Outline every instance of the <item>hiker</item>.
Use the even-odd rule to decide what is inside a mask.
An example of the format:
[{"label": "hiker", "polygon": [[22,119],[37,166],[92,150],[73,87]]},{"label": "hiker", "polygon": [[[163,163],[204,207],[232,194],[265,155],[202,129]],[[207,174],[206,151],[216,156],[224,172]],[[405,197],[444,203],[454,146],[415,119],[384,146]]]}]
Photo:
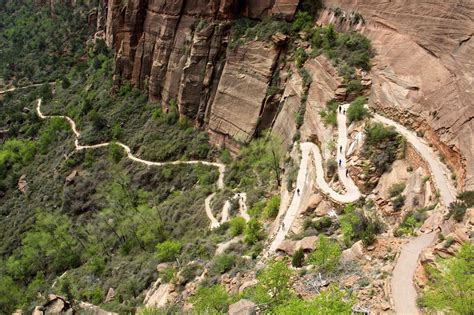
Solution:
[{"label": "hiker", "polygon": [[339,113],[341,113],[341,106],[339,106]]},{"label": "hiker", "polygon": [[282,230],[284,230],[285,229],[285,225],[283,221],[281,225]]},{"label": "hiker", "polygon": [[340,158],[339,160],[339,166],[343,165],[342,164],[342,160]]},{"label": "hiker", "polygon": [[348,176],[348,170],[347,168],[345,174],[347,178]]},{"label": "hiker", "polygon": [[297,191],[297,195],[300,195],[300,189],[298,187]]},{"label": "hiker", "polygon": [[344,108],[343,113],[345,116],[346,111]]},{"label": "hiker", "polygon": [[340,147],[340,153],[342,153],[342,144]]}]

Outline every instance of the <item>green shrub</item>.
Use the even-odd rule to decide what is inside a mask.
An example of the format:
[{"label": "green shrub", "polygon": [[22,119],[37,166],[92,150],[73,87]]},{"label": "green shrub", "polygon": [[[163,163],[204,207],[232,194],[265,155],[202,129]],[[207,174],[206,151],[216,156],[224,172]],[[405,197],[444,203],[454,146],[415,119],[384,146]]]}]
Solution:
[{"label": "green shrub", "polygon": [[344,210],[344,215],[341,217],[340,222],[345,244],[349,246],[354,242],[358,240],[362,240],[365,245],[370,245],[374,243],[376,239],[376,235],[382,231],[382,226],[378,220],[370,219],[365,216],[361,210],[355,210],[353,205],[347,205]]},{"label": "green shrub", "polygon": [[399,236],[408,235],[414,235],[414,232],[416,228],[420,227],[426,218],[426,213],[424,213],[424,209],[420,209],[416,211],[411,211],[405,214],[405,215],[402,222],[399,226],[394,232],[394,236],[399,237]]},{"label": "green shrub", "polygon": [[320,112],[320,115],[323,119],[324,124],[326,125],[337,126],[337,110],[339,106],[339,104],[334,98],[326,103],[326,108]]},{"label": "green shrub", "polygon": [[389,194],[391,198],[395,197],[399,195],[404,191],[405,187],[405,183],[394,183],[389,189]]},{"label": "green shrub", "polygon": [[231,298],[222,285],[216,285],[210,288],[202,287],[198,289],[196,293],[191,299],[193,306],[193,310],[198,314],[220,314],[227,313],[228,307],[231,302]]},{"label": "green shrub", "polygon": [[228,271],[233,267],[235,266],[235,256],[230,254],[222,254],[214,257],[212,263],[211,262],[210,272],[213,274],[222,274]]},{"label": "green shrub", "polygon": [[164,269],[159,275],[161,279],[164,283],[168,283],[172,281],[175,278],[176,274],[176,269],[173,267],[168,267]]},{"label": "green shrub", "polygon": [[230,226],[229,231],[230,229],[230,235],[233,237],[240,235],[243,233],[246,227],[246,222],[244,218],[240,217],[235,217],[230,220]]},{"label": "green shrub", "polygon": [[325,271],[331,271],[335,269],[339,261],[342,251],[340,247],[337,243],[330,240],[325,236],[321,235],[319,239],[316,243],[316,248],[310,257],[309,261],[314,265],[321,269]]},{"label": "green shrub", "polygon": [[295,16],[295,18],[292,24],[291,25],[291,31],[294,32],[298,32],[302,31],[309,32],[313,26],[314,22],[314,18],[307,12],[303,11],[298,11]]},{"label": "green shrub", "polygon": [[448,259],[442,259],[437,265],[438,268],[429,268],[429,282],[424,291],[420,301],[423,306],[429,309],[444,313],[462,314],[465,315],[472,314],[474,309],[474,301],[472,297],[474,290],[473,272],[474,268],[474,245],[467,241],[461,248],[456,256]]},{"label": "green shrub", "polygon": [[264,238],[264,233],[263,228],[260,222],[259,222],[255,219],[251,219],[247,224],[247,225],[244,232],[244,240],[247,244],[251,245],[255,244],[259,241]]},{"label": "green shrub", "polygon": [[451,217],[458,222],[462,222],[464,218],[467,208],[466,204],[462,202],[456,201],[458,202],[454,202],[449,205],[449,211],[447,215],[447,219],[451,218]]},{"label": "green shrub", "polygon": [[336,285],[330,285],[328,290],[323,290],[312,300],[304,300],[296,298],[293,298],[286,303],[279,306],[272,310],[272,314],[351,314],[353,305],[355,304],[354,298],[350,297],[349,293],[342,290],[338,289]]},{"label": "green shrub", "polygon": [[109,148],[109,159],[115,163],[119,163],[123,156],[123,150],[121,146],[114,142],[113,142],[108,146]]},{"label": "green shrub", "polygon": [[292,287],[292,279],[294,272],[290,269],[285,261],[276,261],[272,260],[257,276],[258,281],[259,281],[254,294],[253,300],[258,303],[266,304],[270,308],[284,304],[293,296]]},{"label": "green shrub", "polygon": [[162,243],[157,244],[156,247],[157,253],[156,251],[156,256],[161,262],[171,261],[177,258],[181,251],[182,247],[181,243],[178,241],[171,240],[167,240]]},{"label": "green shrub", "polygon": [[466,191],[459,194],[458,194],[457,198],[465,203],[467,207],[474,207],[474,191]]},{"label": "green shrub", "polygon": [[[362,85],[361,81],[357,79],[358,80],[350,80],[347,85],[347,93],[359,93],[363,91],[364,90],[364,86]],[[344,74],[347,75],[345,72],[343,75],[344,77]]]},{"label": "green shrub", "polygon": [[364,97],[357,97],[350,105],[347,111],[347,115],[349,122],[350,123],[354,121],[359,121],[363,119],[368,113],[366,107],[365,109],[366,98]]},{"label": "green shrub", "polygon": [[392,204],[394,211],[398,211],[404,206],[405,202],[405,196],[401,195],[399,195],[392,200]]},{"label": "green shrub", "polygon": [[275,195],[269,199],[265,208],[264,209],[264,216],[267,218],[275,218],[278,214],[281,200],[280,195]]},{"label": "green shrub", "polygon": [[298,268],[303,266],[304,260],[304,253],[303,249],[299,248],[301,249],[296,250],[294,254],[293,253],[292,262],[292,266]]}]

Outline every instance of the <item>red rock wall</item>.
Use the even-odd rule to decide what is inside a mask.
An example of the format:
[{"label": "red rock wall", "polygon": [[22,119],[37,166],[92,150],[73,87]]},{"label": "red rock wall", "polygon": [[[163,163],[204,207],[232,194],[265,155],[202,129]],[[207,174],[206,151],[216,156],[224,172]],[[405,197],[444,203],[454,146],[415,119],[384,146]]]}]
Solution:
[{"label": "red rock wall", "polygon": [[[407,125],[424,132],[427,139],[446,157],[446,161],[453,167],[458,176],[458,186],[470,190],[474,189],[474,60],[474,41],[472,37],[474,28],[474,2],[461,0],[412,1],[343,0],[328,0],[324,2],[328,8],[341,8],[346,14],[346,19],[335,17],[331,10],[326,10],[318,21],[323,24],[334,23],[340,28],[345,29],[355,28],[370,38],[377,54],[373,61],[371,101],[370,105]],[[360,13],[366,24],[350,25],[350,14],[355,11]]]},{"label": "red rock wall", "polygon": [[[107,0],[106,43],[116,51],[116,74],[130,81],[135,86],[147,90],[151,99],[160,101],[164,107],[173,99],[177,102],[180,112],[196,121],[198,125],[209,126],[211,139],[215,143],[226,145],[229,139],[235,142],[248,141],[254,133],[263,110],[263,105],[268,85],[280,50],[260,43],[249,43],[238,48],[234,51],[227,49],[228,38],[232,18],[244,16],[254,19],[261,19],[273,13],[274,4],[278,7],[277,13],[291,20],[299,0],[269,0],[253,1],[227,0],[130,0],[124,5],[122,0]],[[242,73],[246,75],[244,81],[240,77]],[[232,96],[227,92],[232,90]]]}]

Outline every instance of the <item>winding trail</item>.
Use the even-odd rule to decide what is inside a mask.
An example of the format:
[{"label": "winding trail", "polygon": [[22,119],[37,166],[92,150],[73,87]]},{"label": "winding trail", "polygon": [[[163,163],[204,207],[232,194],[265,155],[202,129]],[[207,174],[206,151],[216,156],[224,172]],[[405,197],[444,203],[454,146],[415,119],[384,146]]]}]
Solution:
[{"label": "winding trail", "polygon": [[[115,144],[123,148],[126,154],[128,159],[149,166],[181,165],[179,164],[194,165],[198,164],[216,167],[220,173],[217,181],[217,189],[222,190],[224,186],[225,165],[221,163],[197,160],[185,161],[155,162],[138,158],[132,153],[130,147],[120,142],[112,142]],[[106,147],[112,144],[111,142],[107,142],[93,145],[80,145],[79,140],[81,135],[77,128],[76,123],[70,117],[63,115],[44,115],[41,110],[42,99],[38,99],[36,110],[37,114],[41,119],[56,118],[61,118],[67,120],[70,125],[75,137],[74,143],[76,151]],[[205,207],[206,213],[210,221],[211,221],[210,226],[211,229],[219,227],[221,223],[226,222],[229,218],[230,200],[225,202],[222,212],[222,221],[219,223],[212,213],[210,205],[212,198],[216,195],[213,193],[205,199]],[[241,215],[248,221],[249,217],[246,211],[247,207],[245,204],[246,196],[244,193],[238,193],[233,198],[237,196],[243,195],[245,199],[239,198],[240,210]]]},{"label": "winding trail", "polygon": [[[301,208],[302,198],[312,193],[311,180],[308,175],[308,168],[314,163],[316,170],[316,179],[315,183],[319,190],[334,201],[341,203],[355,202],[361,195],[357,187],[349,176],[346,176],[346,153],[347,139],[346,116],[338,112],[337,117],[338,125],[337,160],[342,162],[338,170],[339,179],[345,189],[345,193],[340,193],[333,190],[325,180],[322,157],[319,149],[314,143],[306,142],[300,144],[302,155],[296,183],[297,190],[294,194],[290,205],[283,218],[282,223],[268,249],[267,254],[273,253],[285,238]],[[416,302],[417,293],[413,283],[413,278],[417,266],[420,252],[434,242],[437,232],[432,232],[427,234],[423,234],[412,240],[403,247],[393,272],[391,285],[396,314],[419,314]],[[410,142],[423,159],[427,162],[435,185],[439,191],[441,203],[446,209],[451,202],[455,201],[456,191],[443,164],[429,145],[412,131],[398,123],[375,113],[373,119],[386,125],[392,126]],[[133,155],[130,148],[123,143],[115,142],[125,150],[128,159],[150,166],[157,166],[187,164],[200,164],[216,167],[220,172],[216,187],[220,190],[224,188],[225,165],[221,163],[202,161],[188,161],[154,162],[141,159]],[[77,151],[104,147],[110,145],[110,142],[93,145],[79,145],[80,133],[77,129],[75,122],[69,117],[60,115],[50,116],[44,115],[41,111],[41,100],[39,98],[36,109],[38,116],[43,119],[58,117],[68,121],[75,136],[74,144]],[[205,199],[205,205],[206,213],[210,221],[210,229],[215,228],[228,219],[229,201],[224,205],[221,223],[214,217],[210,205],[215,192]],[[233,196],[239,200],[239,213],[247,222],[250,218],[247,211],[245,192]],[[0,91],[0,94],[30,87],[43,85],[35,84],[33,85]],[[221,246],[223,246],[236,241],[232,240]],[[344,104],[342,108],[347,108],[348,104]],[[338,149],[342,146],[342,150]]]},{"label": "winding trail", "polygon": [[354,202],[360,198],[361,194],[359,190],[349,175],[346,176],[346,153],[347,137],[346,116],[342,112],[349,104],[341,105],[341,112],[338,110],[337,114],[338,128],[337,153],[337,159],[341,161],[341,166],[338,167],[339,180],[345,188],[346,192],[343,194],[334,191],[325,180],[322,156],[317,145],[311,142],[305,142],[300,144],[302,156],[296,183],[297,191],[293,196],[292,200],[278,231],[269,248],[269,253],[274,253],[281,243],[285,238],[293,223],[300,211],[302,198],[311,194],[311,180],[308,175],[308,168],[311,164],[311,156],[313,157],[316,170],[316,184],[320,191],[333,200],[340,203],[347,203]]},{"label": "winding trail", "polygon": [[[421,252],[435,241],[438,232],[434,231],[427,234],[423,234],[413,239],[403,247],[394,269],[391,282],[392,293],[396,314],[418,314],[419,312],[416,302],[417,294],[413,281],[414,276],[418,263],[418,259]],[[456,190],[452,184],[448,172],[443,170],[444,166],[431,147],[422,139],[416,136],[416,134],[400,124],[378,114],[374,114],[374,120],[383,124],[392,126],[410,142],[416,150],[428,164],[433,181],[439,191],[441,204],[447,209],[452,202],[456,200]],[[435,212],[432,216],[438,215]]]},{"label": "winding trail", "polygon": [[[21,87],[15,87],[8,89],[0,91],[0,95],[17,90],[27,89],[28,88],[41,86],[47,83],[35,83],[37,84],[33,84]],[[48,84],[52,85],[56,83],[54,82],[49,82]]]}]

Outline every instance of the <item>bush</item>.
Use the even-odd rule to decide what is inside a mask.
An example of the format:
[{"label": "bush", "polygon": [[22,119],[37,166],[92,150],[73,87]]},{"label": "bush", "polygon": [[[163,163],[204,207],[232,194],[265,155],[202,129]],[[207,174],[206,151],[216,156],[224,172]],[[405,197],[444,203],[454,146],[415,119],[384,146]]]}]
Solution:
[{"label": "bush", "polygon": [[228,271],[233,267],[235,266],[235,256],[230,254],[222,254],[214,257],[211,265],[210,270],[212,274],[222,274]]},{"label": "bush", "polygon": [[230,235],[233,237],[237,236],[242,234],[246,227],[246,222],[244,218],[240,217],[235,217],[230,220]]},{"label": "bush", "polygon": [[452,202],[449,207],[449,211],[447,215],[447,219],[451,218],[451,217],[458,222],[462,222],[464,218],[467,208],[466,204],[462,202],[456,201],[457,202]]},{"label": "bush", "polygon": [[389,189],[389,194],[391,198],[395,197],[399,195],[404,191],[405,187],[405,183],[394,183]]},{"label": "bush", "polygon": [[156,246],[157,253],[156,251],[156,257],[157,257],[159,261],[164,262],[171,261],[177,258],[181,251],[182,247],[181,242],[172,240],[168,240],[158,244]]},{"label": "bush", "polygon": [[191,298],[191,302],[193,305],[193,310],[198,314],[218,314],[227,313],[228,307],[231,302],[231,298],[222,285],[216,285],[210,288],[202,287],[198,289],[195,295]]},{"label": "bush", "polygon": [[263,238],[263,228],[261,224],[255,219],[251,219],[247,224],[244,235],[244,240],[247,244],[251,245],[255,244],[260,240]]},{"label": "bush", "polygon": [[337,110],[339,106],[338,102],[334,99],[332,99],[326,103],[326,108],[320,112],[320,115],[323,119],[323,121],[325,125],[337,126]]},{"label": "bush", "polygon": [[394,231],[394,236],[399,237],[405,235],[414,235],[414,233],[415,229],[422,225],[422,224],[426,218],[426,214],[424,213],[423,209],[421,209],[417,211],[411,211],[405,214],[405,215],[402,222],[399,226],[397,230]]},{"label": "bush", "polygon": [[473,314],[474,308],[474,301],[472,297],[474,290],[473,272],[474,268],[474,245],[468,242],[463,244],[460,250],[456,256],[448,259],[444,259],[439,262],[437,269],[433,268],[428,269],[430,280],[423,293],[421,300],[421,304],[431,310],[435,310],[442,313],[449,313],[466,315]]},{"label": "bush", "polygon": [[298,268],[303,266],[304,260],[304,252],[301,248],[296,251],[295,252],[292,258],[292,266]]},{"label": "bush", "polygon": [[269,199],[265,208],[264,209],[264,214],[266,218],[274,218],[278,215],[280,204],[280,195],[275,195]]},{"label": "bush", "polygon": [[312,16],[307,12],[302,11],[298,11],[295,16],[295,18],[291,26],[291,31],[296,33],[302,31],[309,32],[313,26],[314,22],[314,20]]},{"label": "bush", "polygon": [[366,98],[364,97],[357,97],[350,105],[347,111],[347,115],[349,122],[350,123],[354,121],[359,121],[363,119],[368,113],[366,107],[365,109]]},{"label": "bush", "polygon": [[316,249],[310,257],[310,262],[314,265],[325,271],[331,271],[335,269],[339,261],[342,251],[340,247],[337,243],[330,240],[322,234],[316,244]]},{"label": "bush", "polygon": [[465,203],[468,208],[469,206],[469,208],[474,206],[474,191],[466,191],[459,194],[458,194],[457,198]]},{"label": "bush", "polygon": [[173,267],[168,267],[162,271],[159,275],[161,279],[164,283],[168,283],[172,281],[175,278],[176,274],[176,269]]},{"label": "bush", "polygon": [[398,195],[397,197],[392,200],[392,203],[394,211],[398,211],[404,206],[405,202],[405,197],[402,195]]}]

